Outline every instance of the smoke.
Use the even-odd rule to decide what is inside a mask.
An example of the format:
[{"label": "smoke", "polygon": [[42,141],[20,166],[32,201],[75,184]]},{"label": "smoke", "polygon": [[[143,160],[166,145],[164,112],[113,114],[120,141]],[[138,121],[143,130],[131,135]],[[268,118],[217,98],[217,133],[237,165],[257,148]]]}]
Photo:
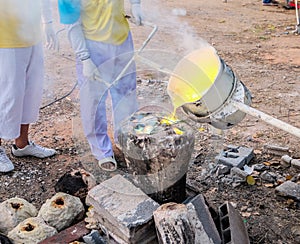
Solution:
[{"label": "smoke", "polygon": [[198,34],[199,31],[194,29],[188,22],[188,18],[189,12],[184,8],[177,8],[167,7],[167,2],[156,0],[152,1],[142,1],[142,8],[145,14],[146,19],[158,26],[159,31],[168,36],[167,38],[171,39],[174,44],[173,47],[173,51],[171,46],[163,47],[165,50],[166,48],[170,51],[179,52],[184,55],[196,49],[206,47],[211,45]]}]

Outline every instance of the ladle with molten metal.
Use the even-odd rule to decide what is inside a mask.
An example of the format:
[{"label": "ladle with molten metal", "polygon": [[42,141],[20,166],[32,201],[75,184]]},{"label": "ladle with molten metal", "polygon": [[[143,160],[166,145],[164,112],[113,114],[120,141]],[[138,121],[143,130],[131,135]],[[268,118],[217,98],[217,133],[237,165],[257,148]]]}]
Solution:
[{"label": "ladle with molten metal", "polygon": [[197,122],[206,122],[219,129],[228,129],[240,122],[248,114],[258,118],[274,126],[300,138],[300,129],[273,117],[249,106],[251,103],[251,96],[250,92],[247,88],[237,77],[233,72],[217,54],[215,48],[208,46],[192,52],[178,62],[173,72],[139,55],[136,58],[159,71],[170,75],[167,89],[175,110],[180,107],[188,117]]},{"label": "ladle with molten metal", "polygon": [[228,129],[240,122],[248,114],[300,138],[300,129],[273,117],[249,106],[251,103],[251,96],[250,92],[247,88],[237,77],[233,72],[217,54],[215,48],[208,46],[192,52],[182,59],[178,63],[173,71],[167,69],[139,55],[136,56],[140,61],[170,76],[167,89],[174,107],[174,115],[177,108],[181,107],[188,117],[197,122],[206,122],[219,129]]},{"label": "ladle with molten metal", "polygon": [[274,126],[300,138],[300,129],[293,126],[255,109],[249,106],[251,102],[251,97],[250,93],[243,83],[237,78],[233,72],[217,54],[213,47],[206,47],[201,49],[193,51],[181,60],[175,68],[169,80],[168,87],[168,93],[175,108],[182,107],[184,112],[193,120],[199,122],[207,122],[220,129],[226,129],[231,127],[238,123],[248,114],[258,118]]},{"label": "ladle with molten metal", "polygon": [[[173,71],[169,70],[150,60],[141,56],[140,54],[158,29],[156,25],[146,22],[145,25],[153,27],[152,31],[144,42],[142,46],[135,54],[118,76],[112,84],[107,84],[110,86],[119,80],[124,74],[135,58],[155,69],[166,74],[170,75],[167,90],[174,107],[174,117],[177,108],[181,107],[188,117],[197,122],[206,122],[219,129],[228,129],[240,122],[244,118],[246,114],[256,117],[274,126],[300,138],[300,129],[275,118],[249,106],[251,103],[251,94],[245,85],[238,79],[234,73],[217,54],[216,50],[210,45],[192,52],[182,59],[178,63]],[[99,76],[95,78],[103,82]]]}]

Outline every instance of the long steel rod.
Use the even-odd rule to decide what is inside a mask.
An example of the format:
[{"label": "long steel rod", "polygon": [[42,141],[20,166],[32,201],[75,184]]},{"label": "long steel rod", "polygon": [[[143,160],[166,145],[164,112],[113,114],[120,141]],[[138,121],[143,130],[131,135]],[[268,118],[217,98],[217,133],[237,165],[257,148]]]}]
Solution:
[{"label": "long steel rod", "polygon": [[237,101],[232,101],[233,105],[240,110],[245,113],[260,119],[267,123],[272,125],[289,133],[299,138],[300,138],[300,129],[289,124],[273,117],[249,106]]},{"label": "long steel rod", "polygon": [[136,51],[123,69],[118,75],[116,79],[110,84],[111,83],[106,82],[100,77],[96,75],[94,75],[94,79],[95,79],[106,84],[107,87],[110,87],[115,84],[123,77],[125,73],[136,58],[141,53],[152,38],[157,31],[158,30],[158,26],[148,22],[144,22],[143,25],[153,27],[153,28],[151,32],[143,43],[141,47]]},{"label": "long steel rod", "polygon": [[153,27],[153,28],[151,32],[148,36],[147,39],[143,42],[142,46],[138,49],[134,55],[127,64],[124,68],[119,74],[113,83],[116,82],[117,82],[122,78],[124,74],[132,63],[133,63],[134,60],[143,50],[152,38],[158,29],[157,25],[151,24],[153,23],[146,22],[142,23],[147,26]]},{"label": "long steel rod", "polygon": [[300,23],[299,16],[298,4],[298,0],[295,0],[295,8],[296,12],[297,26],[298,27]]}]

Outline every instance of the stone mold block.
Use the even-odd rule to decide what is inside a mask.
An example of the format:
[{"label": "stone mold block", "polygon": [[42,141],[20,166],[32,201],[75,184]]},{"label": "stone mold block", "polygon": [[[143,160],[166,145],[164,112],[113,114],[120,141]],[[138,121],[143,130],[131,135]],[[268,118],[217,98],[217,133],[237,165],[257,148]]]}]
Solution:
[{"label": "stone mold block", "polygon": [[91,189],[88,194],[86,200],[87,205],[93,206],[94,217],[114,238],[120,239],[121,243],[148,243],[148,240],[156,238],[153,216],[153,212],[159,207],[159,204],[153,200],[138,188],[136,187],[129,181],[120,175],[115,175],[115,176],[105,181]]}]

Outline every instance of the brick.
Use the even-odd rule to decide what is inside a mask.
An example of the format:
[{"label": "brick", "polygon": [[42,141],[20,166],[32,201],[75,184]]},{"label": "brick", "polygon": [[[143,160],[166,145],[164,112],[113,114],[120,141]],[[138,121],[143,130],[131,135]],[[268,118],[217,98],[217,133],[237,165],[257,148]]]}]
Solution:
[{"label": "brick", "polygon": [[249,148],[240,146],[228,145],[226,149],[221,151],[219,155],[214,158],[218,162],[216,163],[227,165],[231,167],[236,167],[241,168],[245,165],[249,163],[254,157],[254,153],[252,148]]},{"label": "brick", "polygon": [[44,240],[38,244],[64,244],[72,242],[77,240],[86,235],[90,232],[85,226],[85,225],[84,221],[82,221],[78,223],[64,230],[63,230],[57,234]]},{"label": "brick", "polygon": [[87,196],[86,201],[87,205],[93,206],[93,210],[94,216],[105,229],[113,238],[121,240],[126,243],[147,243],[148,240],[152,240],[156,238],[153,216],[153,213],[160,205],[154,201],[138,188],[136,187],[129,181],[120,175],[115,175],[115,176],[103,182],[90,190]]}]

